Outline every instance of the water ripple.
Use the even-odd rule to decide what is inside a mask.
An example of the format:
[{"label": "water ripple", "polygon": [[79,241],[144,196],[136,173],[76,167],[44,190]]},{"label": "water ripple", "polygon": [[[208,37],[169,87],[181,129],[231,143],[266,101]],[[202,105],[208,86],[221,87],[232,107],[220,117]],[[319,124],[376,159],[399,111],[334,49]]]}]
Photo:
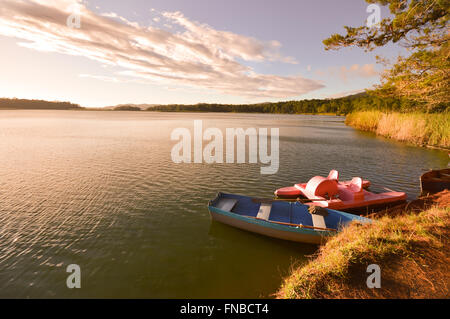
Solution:
[{"label": "water ripple", "polygon": [[[276,188],[307,180],[314,175],[327,175],[330,169],[339,169],[343,178],[362,176],[373,181],[375,191],[385,187],[407,192],[411,199],[419,193],[418,175],[425,169],[447,166],[446,153],[407,146],[347,128],[340,117],[325,117],[243,114],[138,114],[106,112],[64,112],[2,111],[0,122],[0,156],[0,297],[159,297],[199,297],[254,297],[267,296],[278,288],[283,272],[274,271],[274,259],[278,268],[288,270],[292,259],[314,252],[315,247],[273,240],[210,222],[205,204],[219,191],[232,192],[262,197],[271,196]],[[260,164],[175,164],[170,159],[171,146],[170,133],[176,127],[192,128],[194,119],[203,119],[205,127],[217,126],[224,131],[228,127],[280,127],[280,166],[278,174],[267,176],[260,175]],[[82,289],[76,291],[65,288],[66,266],[75,263],[82,268]]]}]

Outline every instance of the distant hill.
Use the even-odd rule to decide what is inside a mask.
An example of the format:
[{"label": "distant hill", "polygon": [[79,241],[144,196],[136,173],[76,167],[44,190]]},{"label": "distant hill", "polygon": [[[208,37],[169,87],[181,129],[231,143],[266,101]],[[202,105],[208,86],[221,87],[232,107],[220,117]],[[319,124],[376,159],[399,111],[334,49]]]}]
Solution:
[{"label": "distant hill", "polygon": [[365,92],[366,91],[358,93],[346,95],[341,97],[342,98],[353,99],[367,96],[368,94],[369,93]]},{"label": "distant hill", "polygon": [[40,100],[15,99],[14,99],[0,98],[0,109],[18,109],[53,110],[75,110],[80,109],[78,110],[85,109],[79,105],[68,102],[56,102]]}]

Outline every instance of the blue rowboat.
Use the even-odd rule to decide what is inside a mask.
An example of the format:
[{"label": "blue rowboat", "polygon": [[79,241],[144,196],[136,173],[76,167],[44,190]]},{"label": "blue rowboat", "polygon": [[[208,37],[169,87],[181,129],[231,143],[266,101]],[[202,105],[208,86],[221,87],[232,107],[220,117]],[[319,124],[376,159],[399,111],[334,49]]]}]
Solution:
[{"label": "blue rowboat", "polygon": [[213,220],[238,228],[263,235],[280,239],[306,243],[319,244],[327,237],[334,235],[347,225],[353,221],[357,221],[361,223],[370,223],[371,219],[334,210],[322,208],[315,209],[301,203],[253,198],[245,196],[233,194],[220,193],[216,197],[208,203],[208,209]]}]

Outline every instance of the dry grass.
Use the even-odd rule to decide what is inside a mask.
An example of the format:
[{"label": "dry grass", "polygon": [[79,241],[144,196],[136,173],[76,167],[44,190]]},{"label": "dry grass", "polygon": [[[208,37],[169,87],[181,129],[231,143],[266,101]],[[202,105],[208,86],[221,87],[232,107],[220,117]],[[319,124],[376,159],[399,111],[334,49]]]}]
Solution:
[{"label": "dry grass", "polygon": [[362,112],[357,112],[351,113],[347,115],[345,123],[348,125],[353,126],[359,129],[366,131],[371,131],[375,132],[377,129],[383,113],[376,111],[366,111]]},{"label": "dry grass", "polygon": [[355,112],[346,116],[346,124],[362,130],[375,132],[376,134],[401,141],[422,145],[437,146],[437,147],[450,148],[450,114],[446,113],[436,114],[414,113],[385,113],[378,111],[365,111],[361,112]]},{"label": "dry grass", "polygon": [[[304,266],[293,270],[291,275],[285,281],[276,296],[281,298],[449,298],[450,272],[450,252],[448,248],[450,231],[450,208],[446,204],[445,207],[433,207],[417,214],[409,212],[394,218],[386,216],[376,219],[375,223],[371,225],[353,224],[321,247],[316,257]],[[369,264],[378,264],[381,268],[381,289],[368,289],[365,281],[369,275],[366,271]]]}]

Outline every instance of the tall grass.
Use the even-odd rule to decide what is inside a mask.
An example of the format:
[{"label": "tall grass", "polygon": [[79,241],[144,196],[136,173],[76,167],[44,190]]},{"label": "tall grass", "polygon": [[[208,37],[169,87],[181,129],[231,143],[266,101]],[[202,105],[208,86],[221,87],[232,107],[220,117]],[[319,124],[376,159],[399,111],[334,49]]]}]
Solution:
[{"label": "tall grass", "polygon": [[379,111],[362,111],[349,114],[346,118],[346,124],[362,130],[375,132],[376,134],[401,141],[422,145],[437,146],[437,147],[450,148],[450,113],[444,113],[429,114],[423,113],[386,113]]}]

